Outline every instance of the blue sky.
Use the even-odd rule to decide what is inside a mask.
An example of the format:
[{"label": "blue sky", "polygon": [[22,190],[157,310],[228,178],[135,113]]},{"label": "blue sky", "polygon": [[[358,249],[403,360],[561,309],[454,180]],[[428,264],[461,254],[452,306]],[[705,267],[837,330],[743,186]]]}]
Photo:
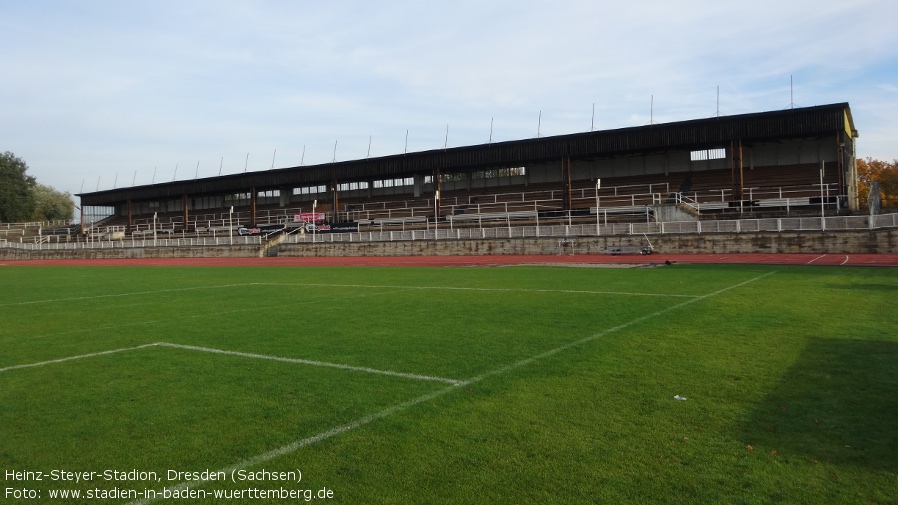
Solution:
[{"label": "blue sky", "polygon": [[699,0],[615,2],[593,1],[330,1],[34,1],[0,0],[0,151],[11,151],[25,160],[37,181],[74,193],[218,175],[286,167],[362,158],[372,156],[485,143],[502,141],[579,132],[710,117],[718,113],[730,115],[849,101],[859,133],[858,156],[892,160],[898,156],[898,1],[827,2],[796,0],[729,2]]}]

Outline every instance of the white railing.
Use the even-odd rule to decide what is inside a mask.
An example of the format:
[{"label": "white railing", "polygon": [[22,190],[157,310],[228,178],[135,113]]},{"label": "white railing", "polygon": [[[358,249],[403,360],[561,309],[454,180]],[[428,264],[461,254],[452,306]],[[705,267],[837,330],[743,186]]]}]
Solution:
[{"label": "white railing", "polygon": [[697,212],[732,208],[742,211],[768,207],[785,208],[787,213],[793,208],[813,206],[819,206],[822,199],[825,205],[841,210],[841,204],[846,195],[840,195],[828,186],[824,184],[824,191],[820,193],[810,193],[806,190],[790,190],[786,188],[777,188],[770,190],[753,191],[759,188],[746,188],[745,199],[733,201],[731,197],[732,190],[721,190],[706,194],[692,193],[675,193],[675,203],[688,207]]},{"label": "white railing", "polygon": [[0,223],[0,229],[36,228],[63,227],[71,225],[74,222],[70,220],[53,220],[55,221],[35,222],[7,223]]},{"label": "white railing", "polygon": [[[898,213],[869,216],[804,217],[701,221],[592,224],[532,226],[503,226],[488,228],[438,228],[423,230],[389,231],[374,231],[347,233],[321,233],[314,236],[309,234],[289,233],[283,236],[282,243],[375,242],[400,241],[492,239],[549,237],[598,236],[723,233],[743,233],[809,231],[867,230],[890,228],[898,228]],[[245,245],[261,246],[265,239],[260,236],[234,236],[227,237],[171,238],[153,238],[118,240],[104,240],[89,242],[40,243],[17,243],[0,239],[0,247],[27,250],[59,250],[114,249],[161,247],[193,247]]]},{"label": "white railing", "polygon": [[807,217],[702,221],[627,223],[562,225],[482,228],[467,228],[394,231],[374,231],[336,234],[294,235],[286,238],[283,243],[342,242],[369,242],[435,240],[455,240],[507,238],[638,235],[724,233],[753,233],[764,232],[866,230],[889,228],[898,228],[898,213],[873,216],[853,216]]},{"label": "white railing", "polygon": [[169,239],[157,238],[118,240],[102,240],[87,242],[39,243],[24,243],[0,242],[0,247],[5,247],[23,250],[80,250],[141,248],[164,247],[198,247],[221,246],[240,246],[244,245],[261,246],[262,242],[262,236],[235,236],[229,237],[173,238]]}]

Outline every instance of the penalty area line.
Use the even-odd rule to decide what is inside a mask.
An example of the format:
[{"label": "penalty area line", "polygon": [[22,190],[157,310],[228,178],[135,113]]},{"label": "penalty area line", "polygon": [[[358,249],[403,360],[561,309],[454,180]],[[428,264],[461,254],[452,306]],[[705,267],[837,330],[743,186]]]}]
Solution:
[{"label": "penalty area line", "polygon": [[352,371],[383,375],[418,380],[430,381],[446,383],[455,386],[461,385],[463,381],[455,379],[385,370],[343,364],[296,358],[291,358],[251,353],[188,345],[160,342],[159,346],[218,354],[235,356],[248,358],[269,360],[288,363],[293,363],[333,368]]},{"label": "penalty area line", "polygon": [[113,354],[128,351],[136,350],[161,345],[158,342],[154,343],[145,344],[133,347],[115,349],[93,353],[79,355],[34,363],[10,366],[4,368],[0,368],[0,372],[4,372],[12,370],[36,367],[76,360]]}]

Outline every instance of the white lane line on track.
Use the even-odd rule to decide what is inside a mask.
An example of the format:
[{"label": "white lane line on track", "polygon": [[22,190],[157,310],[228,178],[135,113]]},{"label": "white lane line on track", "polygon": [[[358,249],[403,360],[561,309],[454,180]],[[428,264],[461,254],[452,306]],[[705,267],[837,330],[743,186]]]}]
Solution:
[{"label": "white lane line on track", "polygon": [[412,379],[447,383],[455,386],[460,385],[463,381],[455,379],[416,374],[343,364],[296,358],[291,358],[235,351],[188,345],[160,342],[159,346],[204,352],[210,353],[276,361],[288,363],[293,363],[333,368],[352,371],[383,375]]},{"label": "white lane line on track", "polygon": [[811,264],[820,259],[826,256],[826,254],[822,254],[824,255],[821,255],[812,259],[805,264]]},{"label": "white lane line on track", "polygon": [[[416,405],[442,396],[458,389],[459,386],[466,386],[496,375],[499,375],[569,349],[595,340],[604,336],[666,313],[746,285],[777,273],[773,271],[737,284],[677,304],[670,307],[603,331],[590,336],[488,372],[454,386],[447,387],[426,395],[421,396],[404,403],[389,407],[376,413],[363,417],[321,433],[298,440],[254,457],[236,463],[220,470],[230,475],[233,471],[241,470],[267,462],[284,455],[290,454],[304,447],[332,438],[409,408]],[[209,481],[199,480],[191,482],[183,482],[165,489],[172,491],[181,491],[188,488],[195,489]],[[146,505],[158,499],[148,498],[130,502],[126,505]]]}]

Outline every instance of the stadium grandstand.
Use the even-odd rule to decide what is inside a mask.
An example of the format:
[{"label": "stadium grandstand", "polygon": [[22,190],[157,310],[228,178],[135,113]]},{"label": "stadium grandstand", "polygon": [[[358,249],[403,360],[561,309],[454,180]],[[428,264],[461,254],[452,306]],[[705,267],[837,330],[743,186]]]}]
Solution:
[{"label": "stadium grandstand", "polygon": [[[537,227],[537,236],[560,235],[648,233],[676,223],[699,223],[686,226],[702,229],[701,222],[771,218],[842,216],[864,213],[858,207],[855,160],[856,130],[848,102],[816,106],[468,146],[123,188],[79,194],[81,226],[58,227],[41,232],[40,242],[128,240],[131,247],[171,237],[201,239],[206,243],[231,245],[252,236],[260,246],[271,232],[293,236],[296,243],[318,234],[358,234],[342,240],[395,240],[397,231],[435,238],[489,237],[489,229],[520,229]],[[816,229],[827,229],[822,219]]]}]

